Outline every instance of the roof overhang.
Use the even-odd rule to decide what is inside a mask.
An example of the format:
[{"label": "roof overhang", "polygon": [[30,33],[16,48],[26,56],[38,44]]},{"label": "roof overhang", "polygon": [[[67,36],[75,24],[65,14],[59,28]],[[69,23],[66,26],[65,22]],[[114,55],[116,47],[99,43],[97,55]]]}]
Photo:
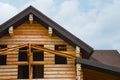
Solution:
[{"label": "roof overhang", "polygon": [[76,63],[78,63],[82,64],[82,67],[85,68],[94,70],[106,73],[111,74],[116,76],[120,76],[120,68],[106,65],[101,63],[88,60],[84,59],[77,58],[76,61]]},{"label": "roof overhang", "polygon": [[93,52],[93,48],[88,45],[84,42],[69,32],[61,26],[52,20],[36,9],[34,7],[30,6],[15,16],[4,23],[0,26],[0,37],[6,34],[7,32],[8,34],[8,30],[10,26],[12,26],[16,27],[24,22],[28,19],[28,16],[31,12],[34,16],[34,19],[39,22],[39,23],[43,25],[47,28],[49,27],[49,26],[53,28],[53,32],[59,36],[61,38],[67,42],[74,47],[79,46],[81,50],[84,59],[85,58],[89,58]]}]

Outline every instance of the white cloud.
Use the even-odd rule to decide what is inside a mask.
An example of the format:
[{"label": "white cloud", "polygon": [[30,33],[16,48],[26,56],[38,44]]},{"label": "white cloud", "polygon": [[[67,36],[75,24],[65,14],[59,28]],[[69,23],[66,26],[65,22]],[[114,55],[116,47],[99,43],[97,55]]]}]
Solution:
[{"label": "white cloud", "polygon": [[29,2],[24,5],[24,9],[25,8],[31,5],[33,6],[45,14],[51,16],[49,17],[53,16],[56,10],[55,4],[53,0],[30,0]]},{"label": "white cloud", "polygon": [[80,4],[79,4],[78,0],[66,0],[68,1],[64,1],[60,7],[60,9],[56,15],[55,17],[56,21],[63,25],[66,28],[71,32],[80,38],[81,38],[86,42],[88,43],[96,49],[116,49],[120,51],[118,44],[120,44],[120,36],[119,38],[120,30],[120,22],[119,24],[120,18],[120,13],[119,9],[120,5],[120,1],[118,0],[116,0],[110,3],[100,2],[100,0],[96,1],[92,0],[91,1],[90,5],[94,7],[92,9],[87,12],[82,12],[82,11],[79,7]]},{"label": "white cloud", "polygon": [[92,35],[93,39],[97,40],[96,41],[95,43],[93,42],[94,43],[94,47],[96,48],[111,49],[116,49],[120,51],[120,46],[117,45],[120,44],[120,38],[119,36],[120,32],[119,28],[120,30],[120,21],[119,23],[120,19],[120,13],[119,9],[120,5],[120,1],[119,0],[115,0],[115,1],[112,2],[114,3],[108,4],[106,7],[105,5],[103,9],[99,11],[99,15],[97,16],[95,24],[99,25],[99,29]]},{"label": "white cloud", "polygon": [[1,15],[0,18],[0,24],[4,22],[13,16],[17,13],[17,9],[13,6],[9,4],[5,3],[1,3],[0,1],[0,12],[1,10],[0,15]]},{"label": "white cloud", "polygon": [[[120,42],[120,38],[119,36],[120,32],[119,28],[120,29],[120,9],[119,11],[120,5],[120,0],[87,0],[90,2],[88,3],[91,8],[88,11],[84,12],[80,6],[80,1],[78,0],[64,0],[59,6],[55,4],[55,1],[53,0],[30,0],[29,2],[24,5],[23,4],[22,10],[30,5],[32,5],[54,20],[65,28],[84,41],[92,46],[96,49],[118,49],[120,52],[120,45],[119,47]],[[2,11],[0,14],[0,19],[1,17],[0,22],[2,22],[14,15],[18,12],[16,8],[10,4],[0,3],[1,6],[0,11]],[[112,2],[107,2],[110,1]]]}]

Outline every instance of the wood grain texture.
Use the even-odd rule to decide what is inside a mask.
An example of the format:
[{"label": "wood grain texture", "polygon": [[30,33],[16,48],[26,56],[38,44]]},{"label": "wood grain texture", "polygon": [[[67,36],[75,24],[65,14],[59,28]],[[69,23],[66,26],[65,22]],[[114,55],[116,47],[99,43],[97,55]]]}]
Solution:
[{"label": "wood grain texture", "polygon": [[[67,64],[55,64],[55,54],[51,54],[50,52],[44,52],[44,61],[38,61],[40,62],[34,61],[35,62],[31,61],[30,63],[26,62],[18,62],[18,59],[19,49],[11,51],[7,51],[7,53],[2,53],[5,55],[7,55],[7,65],[3,66],[0,66],[0,80],[5,79],[7,80],[9,76],[9,79],[13,80],[17,79],[18,73],[18,65],[30,65],[28,64],[35,65],[44,65],[44,79],[39,79],[42,80],[74,80],[76,79],[75,68],[75,63],[74,59],[67,57],[67,55],[69,56],[70,55],[75,56],[75,49],[70,45],[66,42],[60,38],[55,34],[54,33],[51,37],[48,33],[48,29],[47,29],[43,26],[42,25],[37,23],[37,22],[34,24],[30,24],[27,22],[22,24],[21,25],[14,29],[14,34],[11,38],[8,34],[4,36],[0,39],[0,44],[7,44],[9,48],[17,45],[24,44],[28,44],[30,42],[35,45],[44,45],[44,49],[45,48],[53,50],[55,49],[55,45],[66,45],[67,49],[66,51],[61,51],[61,53],[66,53],[63,56],[65,55],[67,58]],[[2,71],[3,69],[3,73]],[[56,53],[57,55],[57,52]],[[12,73],[9,73],[10,72]]]}]

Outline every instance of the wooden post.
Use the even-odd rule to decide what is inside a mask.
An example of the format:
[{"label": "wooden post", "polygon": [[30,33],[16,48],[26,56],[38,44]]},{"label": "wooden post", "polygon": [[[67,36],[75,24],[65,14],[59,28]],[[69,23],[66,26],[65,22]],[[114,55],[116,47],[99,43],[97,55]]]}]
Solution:
[{"label": "wooden post", "polygon": [[[76,80],[83,80],[83,76],[81,66],[82,65],[77,63],[76,66]],[[76,46],[76,57],[81,58],[80,53],[80,47]]]},{"label": "wooden post", "polygon": [[31,65],[32,59],[31,53],[32,55],[31,50],[31,43],[29,43],[28,50],[28,57],[29,61],[28,59],[29,67],[29,79],[32,80],[32,76],[33,70],[31,69],[33,69]]}]

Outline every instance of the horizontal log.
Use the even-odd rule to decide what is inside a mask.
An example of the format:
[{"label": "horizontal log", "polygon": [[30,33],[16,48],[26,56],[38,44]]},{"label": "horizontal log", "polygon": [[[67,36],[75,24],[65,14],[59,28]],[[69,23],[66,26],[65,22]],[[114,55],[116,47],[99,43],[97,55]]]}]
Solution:
[{"label": "horizontal log", "polygon": [[18,58],[18,53],[17,51],[17,55],[11,54],[12,55],[7,55],[7,58]]},{"label": "horizontal log", "polygon": [[68,65],[60,64],[62,65],[58,64],[57,65],[53,64],[55,65],[44,65],[45,68],[75,68],[75,65],[70,65],[66,64]]},{"label": "horizontal log", "polygon": [[[45,78],[43,79],[39,79],[42,80],[75,80],[75,78]],[[34,78],[33,80],[35,80]]]},{"label": "horizontal log", "polygon": [[[39,65],[50,64],[54,64],[54,62],[52,61],[33,61],[35,62],[30,62],[31,65]],[[28,65],[30,63],[23,61],[25,62],[20,61],[22,62],[9,62],[6,64],[11,65]]]},{"label": "horizontal log", "polygon": [[0,66],[0,69],[14,69],[15,68],[16,70],[17,66],[18,65],[7,65],[3,66]]},{"label": "horizontal log", "polygon": [[28,65],[28,62],[24,62],[20,61],[22,62],[9,62],[6,64],[11,65]]},{"label": "horizontal log", "polygon": [[0,76],[0,80],[17,80],[17,76],[6,76],[8,77],[4,76]]},{"label": "horizontal log", "polygon": [[43,61],[45,62],[39,62],[35,61],[30,63],[32,64],[30,65],[39,65],[50,64],[54,64],[54,62],[52,61],[45,61],[47,62]]},{"label": "horizontal log", "polygon": [[75,68],[62,68],[58,67],[60,68],[44,68],[45,71],[75,71]]},{"label": "horizontal log", "polygon": [[12,73],[14,72],[10,73],[0,73],[0,76],[17,76],[17,72]]},{"label": "horizontal log", "polygon": [[74,75],[59,75],[55,74],[57,75],[44,75],[45,78],[63,78],[61,77],[66,78],[74,78],[76,76]]},{"label": "horizontal log", "polygon": [[44,41],[40,42],[42,41],[37,41],[26,40],[22,41],[21,40],[17,41],[1,41],[3,42],[0,41],[1,44],[6,44],[10,45],[14,44],[18,45],[16,44],[26,44],[30,41],[31,41],[31,44],[35,44],[48,45],[52,44],[53,45],[58,45],[56,44],[61,45],[68,45],[66,43],[62,41],[63,42],[58,41],[60,42],[42,42]]},{"label": "horizontal log", "polygon": [[75,75],[75,72],[71,71],[66,71],[68,72],[63,71],[59,72],[55,72],[51,71],[53,72],[44,72],[44,75]]},{"label": "horizontal log", "polygon": [[0,69],[0,74],[2,71],[2,73],[6,72],[9,73],[13,72],[17,72],[19,70],[17,68],[13,68],[11,69]]}]

